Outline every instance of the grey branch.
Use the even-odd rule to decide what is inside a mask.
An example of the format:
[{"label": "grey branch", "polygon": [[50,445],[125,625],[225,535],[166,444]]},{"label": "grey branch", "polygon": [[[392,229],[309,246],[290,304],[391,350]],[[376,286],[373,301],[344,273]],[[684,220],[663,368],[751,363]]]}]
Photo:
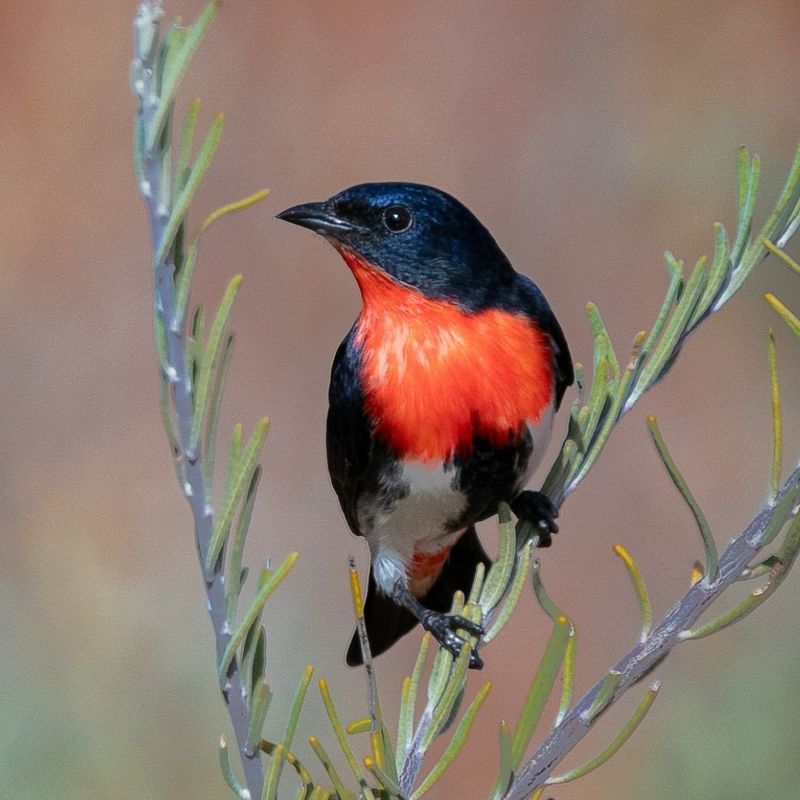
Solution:
[{"label": "grey branch", "polygon": [[[188,371],[184,328],[173,324],[176,310],[175,267],[171,254],[158,261],[158,253],[172,209],[169,187],[162,184],[161,147],[157,140],[151,149],[145,148],[142,155],[143,181],[139,188],[147,206],[151,231],[156,284],[155,309],[165,326],[168,362],[166,372],[172,390],[179,431],[179,452],[175,454],[183,466],[184,492],[192,512],[201,566],[205,560],[214,524],[213,510],[204,479],[204,463],[202,450],[189,454],[193,418],[192,381]],[[136,20],[137,52],[133,67],[132,85],[140,103],[138,112],[144,122],[143,129],[149,131],[160,100],[154,61],[158,54],[158,35],[146,34],[157,26],[161,13],[159,4],[141,3]],[[250,797],[258,798],[262,796],[263,772],[259,750],[248,754],[246,747],[249,719],[246,686],[235,658],[220,685],[227,705],[244,769]],[[218,661],[232,638],[226,621],[226,597],[223,573],[215,572],[204,580],[208,608],[214,631]]]},{"label": "grey branch", "polygon": [[[646,639],[635,647],[612,668],[611,673],[619,673],[620,678],[609,701],[596,717],[591,717],[589,711],[605,683],[605,679],[598,681],[551,732],[533,756],[513,779],[507,791],[503,796],[504,800],[527,800],[534,790],[545,785],[553,770],[589,731],[592,724],[600,714],[630,688],[647,676],[681,640],[682,634],[690,629],[703,612],[733,583],[745,575],[748,566],[764,544],[764,534],[779,514],[784,501],[796,503],[800,485],[800,466],[785,482],[774,501],[765,507],[727,547],[720,557],[718,575],[712,580],[708,575],[696,583],[653,629]],[[792,512],[795,516],[799,510],[795,507]],[[784,569],[791,565],[781,565]]]}]

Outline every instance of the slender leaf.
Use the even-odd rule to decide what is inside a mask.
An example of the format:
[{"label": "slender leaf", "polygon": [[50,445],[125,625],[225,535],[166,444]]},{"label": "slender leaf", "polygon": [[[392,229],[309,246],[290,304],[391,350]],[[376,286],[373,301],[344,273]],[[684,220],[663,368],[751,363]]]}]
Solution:
[{"label": "slender leaf", "polygon": [[772,453],[770,475],[769,494],[770,502],[774,501],[779,491],[782,461],[782,428],[780,392],[777,369],[777,359],[774,333],[770,327],[768,337],[768,361],[770,380],[770,386],[772,421]]},{"label": "slender leaf", "polygon": [[764,239],[762,243],[766,249],[777,256],[793,271],[797,274],[800,274],[800,263],[799,263],[793,259],[782,249],[773,244],[769,239]]},{"label": "slender leaf", "polygon": [[228,322],[235,298],[243,279],[242,274],[233,277],[229,283],[212,324],[201,363],[195,390],[195,409],[189,446],[190,455],[195,452],[207,417],[212,398],[211,394],[212,380],[215,376],[223,346],[223,335]]},{"label": "slender leaf", "polygon": [[514,523],[509,506],[505,503],[501,503],[498,510],[499,524],[499,550],[497,559],[490,568],[482,587],[480,602],[485,615],[490,614],[501,600],[507,589],[515,561],[515,542]]},{"label": "slender leaf", "polygon": [[562,616],[554,625],[543,656],[522,708],[519,721],[513,737],[512,746],[512,767],[515,772],[519,766],[531,740],[564,659],[569,635],[570,624],[566,616]]},{"label": "slender leaf", "polygon": [[251,207],[262,200],[267,197],[269,193],[269,189],[262,189],[244,198],[224,205],[218,208],[206,217],[202,223],[199,230],[198,235],[201,234],[216,221],[225,215]]},{"label": "slender leaf", "polygon": [[592,723],[600,714],[604,712],[613,701],[623,677],[622,673],[615,670],[610,670],[603,680],[597,693],[591,703],[588,709],[581,714],[581,719],[587,724]]},{"label": "slender leaf", "polygon": [[628,396],[636,368],[636,361],[632,360],[627,366],[619,382],[609,408],[591,444],[590,449],[568,487],[568,491],[573,491],[586,475],[600,455],[611,432],[619,417],[623,405]]},{"label": "slender leaf", "polygon": [[712,581],[716,579],[718,571],[718,556],[715,542],[707,520],[684,478],[671,456],[657,424],[655,417],[651,415],[646,419],[654,443],[661,458],[673,482],[693,514],[702,538],[705,552],[705,573]]},{"label": "slender leaf", "polygon": [[285,749],[282,744],[277,744],[272,752],[270,763],[266,773],[262,796],[262,800],[275,800],[283,762],[285,755]]},{"label": "slender leaf", "polygon": [[767,301],[780,316],[794,334],[800,339],[800,319],[791,312],[780,300],[770,293],[766,293],[765,298]]},{"label": "slender leaf", "polygon": [[660,689],[660,682],[655,682],[648,691],[634,713],[611,743],[597,756],[584,764],[564,774],[550,778],[546,781],[547,785],[562,784],[584,776],[598,768],[616,754],[637,728],[651,707]]},{"label": "slender leaf", "polygon": [[375,800],[374,796],[352,750],[336,713],[327,683],[324,678],[320,678],[319,685],[321,697],[342,753],[359,785],[362,793],[367,800]]},{"label": "slender leaf", "polygon": [[197,98],[190,103],[185,117],[181,148],[178,163],[176,169],[176,182],[177,190],[181,191],[185,186],[189,176],[194,134],[197,119],[201,105],[201,99]]},{"label": "slender leaf", "polygon": [[195,238],[185,254],[176,278],[176,291],[175,310],[170,327],[174,332],[178,332],[182,329],[189,298],[192,280],[198,254],[198,242]]},{"label": "slender leaf", "polygon": [[250,800],[250,795],[248,790],[240,784],[234,775],[230,762],[227,742],[225,737],[220,737],[218,747],[218,755],[221,770],[226,783],[235,795],[241,800]]},{"label": "slender leaf", "polygon": [[411,796],[411,800],[417,800],[429,790],[438,780],[458,755],[467,739],[480,707],[491,689],[491,683],[486,683],[479,691],[462,718],[446,749],[430,772]]},{"label": "slender leaf", "polygon": [[635,562],[626,549],[621,544],[616,544],[613,551],[621,558],[627,570],[635,591],[640,609],[642,621],[642,626],[639,640],[644,643],[652,629],[653,619],[652,608],[647,590],[640,572]]},{"label": "slender leaf", "polygon": [[265,440],[269,425],[268,418],[262,418],[257,424],[238,462],[237,467],[233,474],[233,478],[227,492],[224,505],[221,514],[217,517],[211,539],[206,552],[204,566],[207,575],[212,574],[219,555],[229,532],[235,510],[239,505],[246,490],[252,481],[252,475]]},{"label": "slender leaf", "polygon": [[211,497],[213,493],[213,481],[216,452],[218,420],[221,408],[225,383],[228,371],[233,354],[234,344],[234,335],[229,335],[226,340],[219,367],[216,371],[216,377],[211,395],[205,438],[204,477],[207,493]]},{"label": "slender leaf", "polygon": [[484,645],[497,636],[508,620],[516,607],[523,590],[527,576],[530,562],[532,543],[528,542],[518,553],[516,571],[504,603],[492,625],[484,634],[481,640]]},{"label": "slender leaf", "polygon": [[671,253],[667,252],[664,257],[670,273],[670,280],[667,291],[658,315],[651,331],[644,342],[642,349],[642,359],[646,358],[652,351],[660,337],[672,309],[676,305],[684,287],[683,263],[675,259]]},{"label": "slender leaf", "polygon": [[465,642],[458,657],[455,661],[447,682],[435,706],[432,716],[432,721],[422,740],[422,747],[424,751],[429,747],[433,740],[441,731],[449,717],[457,698],[463,687],[469,666],[472,647],[469,643]]},{"label": "slender leaf", "polygon": [[714,252],[707,282],[696,308],[687,327],[692,328],[702,319],[719,294],[724,283],[730,274],[731,262],[728,247],[727,234],[723,225],[719,223],[713,223],[715,237]]},{"label": "slender leaf", "polygon": [[319,741],[316,736],[311,736],[308,741],[327,773],[333,784],[337,794],[340,800],[356,800],[355,795],[348,791],[344,785],[336,769],[326,751]]},{"label": "slender leaf", "polygon": [[498,777],[493,789],[492,796],[492,800],[500,800],[505,794],[513,778],[512,753],[512,735],[511,730],[505,722],[501,722],[499,729],[500,748],[500,760]]},{"label": "slender leaf", "polygon": [[272,692],[264,679],[259,677],[254,685],[249,710],[249,722],[245,748],[247,754],[252,755],[258,750],[266,717],[272,697]]},{"label": "slender leaf", "polygon": [[396,769],[400,769],[412,743],[414,716],[417,695],[425,663],[432,638],[430,633],[426,632],[423,637],[413,671],[411,676],[404,679],[402,688],[401,703],[398,718],[398,725],[397,742],[395,759]]},{"label": "slender leaf", "polygon": [[216,0],[207,4],[205,8],[196,21],[188,30],[179,42],[179,46],[169,60],[169,70],[165,70],[162,78],[159,105],[154,116],[146,141],[146,150],[151,150],[159,137],[174,102],[178,87],[185,73],[191,58],[197,49],[207,29],[216,15],[219,4]]},{"label": "slender leaf", "polygon": [[266,634],[264,628],[260,624],[260,614],[254,621],[251,629],[256,628],[251,666],[251,691],[253,691],[258,681],[262,679],[265,673],[266,659]]},{"label": "slender leaf", "polygon": [[225,675],[238,648],[242,643],[253,622],[257,619],[266,602],[293,566],[297,558],[298,553],[292,552],[276,570],[270,574],[269,578],[261,585],[246,614],[232,636],[220,661],[219,672],[221,676]]},{"label": "slender leaf", "polygon": [[630,405],[646,390],[663,377],[665,369],[674,357],[678,343],[696,307],[705,286],[708,270],[705,255],[698,260],[682,295],[665,327],[662,335],[652,352],[652,356],[642,369],[631,396]]},{"label": "slender leaf", "polygon": [[736,238],[731,253],[733,265],[738,265],[747,246],[752,224],[753,211],[760,181],[760,157],[756,155],[751,159],[748,149],[743,146],[739,150],[738,189],[738,207],[737,230]]},{"label": "slender leaf", "polygon": [[164,229],[158,246],[155,264],[162,264],[171,246],[179,227],[183,223],[194,196],[213,159],[221,139],[224,122],[224,115],[218,114],[207,134],[202,147],[184,187],[177,196],[168,221]]}]

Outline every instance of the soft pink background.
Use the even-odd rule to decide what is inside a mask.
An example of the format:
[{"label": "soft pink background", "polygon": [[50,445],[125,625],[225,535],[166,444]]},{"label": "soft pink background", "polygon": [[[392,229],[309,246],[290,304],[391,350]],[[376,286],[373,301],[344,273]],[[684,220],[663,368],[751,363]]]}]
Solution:
[{"label": "soft pink background", "polygon": [[[334,253],[311,235],[273,220],[279,210],[365,180],[414,180],[441,186],[467,203],[490,228],[514,264],[539,282],[558,314],[577,360],[592,361],[584,303],[597,301],[622,354],[636,330],[651,325],[667,281],[660,253],[668,247],[689,261],[710,250],[712,221],[734,222],[736,146],[745,141],[765,159],[759,220],[776,196],[800,136],[796,3],[478,2],[250,2],[226,2],[187,79],[180,103],[202,94],[205,126],[217,109],[227,112],[226,136],[191,219],[266,185],[273,190],[265,204],[218,224],[204,239],[194,299],[212,306],[235,271],[246,275],[233,320],[238,337],[222,429],[269,414],[273,421],[248,556],[252,563],[299,549],[299,565],[267,609],[268,677],[275,693],[268,731],[278,738],[301,669],[310,661],[330,682],[343,717],[362,715],[366,697],[362,674],[343,667],[343,649],[352,629],[344,558],[354,550],[366,564],[362,543],[350,537],[325,474],[324,431],[328,364],[359,307],[355,284]],[[0,676],[0,795],[18,798],[219,798],[227,795],[216,765],[215,742],[228,725],[215,685],[212,650],[187,508],[179,494],[159,418],[151,314],[152,294],[145,213],[133,180],[130,147],[134,102],[127,87],[134,2],[10,2],[0,34],[0,186],[0,358],[4,367],[0,427]],[[644,415],[654,413],[722,543],[747,523],[764,499],[770,447],[765,333],[777,319],[761,298],[768,289],[800,309],[800,282],[773,260],[762,267],[736,299],[689,343],[672,375],[624,420],[592,474],[565,507],[557,545],[543,555],[546,584],[580,629],[577,689],[585,689],[632,644],[637,634],[637,606],[611,545],[621,541],[638,559],[659,615],[681,594],[701,547],[689,513],[671,488],[646,434]],[[770,726],[789,711],[758,698],[757,685],[800,670],[800,654],[779,662],[771,657],[769,630],[792,648],[800,591],[792,579],[768,608],[718,638],[683,647],[658,671],[666,686],[648,721],[616,760],[586,780],[552,792],[560,800],[650,797],[662,783],[658,750],[689,687],[709,687],[706,713],[688,713],[691,727],[713,741],[729,696],[713,693],[717,674],[738,652],[757,683],[736,724]],[[495,777],[498,720],[513,721],[548,634],[545,618],[529,595],[469,686],[493,681],[475,739],[431,797],[485,797]],[[800,449],[798,342],[777,331],[786,413],[788,467]],[[412,667],[417,633],[378,662],[387,713],[394,719],[400,679]],[[317,693],[311,692],[299,739],[316,733],[335,750]],[[630,697],[580,751],[589,757],[612,735],[636,698]],[[752,779],[793,767],[743,749]],[[201,3],[175,0],[166,11],[194,18]],[[714,751],[707,757],[724,765],[732,754]]]}]

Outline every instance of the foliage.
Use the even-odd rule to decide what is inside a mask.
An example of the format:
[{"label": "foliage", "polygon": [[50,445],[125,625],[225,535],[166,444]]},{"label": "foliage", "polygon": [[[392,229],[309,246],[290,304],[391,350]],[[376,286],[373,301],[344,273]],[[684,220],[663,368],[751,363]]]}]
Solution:
[{"label": "foliage", "polygon": [[[324,678],[319,681],[320,694],[351,776],[341,777],[318,737],[308,739],[322,766],[325,782],[319,782],[291,750],[314,668],[304,670],[281,742],[266,741],[263,731],[272,695],[265,676],[266,636],[260,621],[264,606],[291,569],[298,555],[291,552],[277,568],[267,564],[259,570],[252,599],[241,608],[241,593],[249,572],[242,559],[261,473],[259,461],[269,422],[262,418],[245,440],[241,424],[233,427],[224,488],[219,493],[213,484],[220,406],[235,339],[226,329],[242,276],[232,278],[212,319],[201,306],[188,313],[191,284],[203,232],[218,218],[264,199],[266,190],[219,208],[190,237],[186,215],[219,145],[224,119],[218,114],[193,159],[199,100],[188,107],[173,168],[173,127],[177,89],[219,6],[211,1],[192,26],[171,25],[160,36],[161,8],[157,2],[142,2],[137,15],[132,85],[139,102],[134,143],[137,180],[148,209],[153,239],[156,341],[162,379],[161,410],[180,485],[190,505],[215,638],[220,689],[230,714],[239,766],[232,764],[227,739],[219,740],[220,769],[233,793],[240,798],[275,798],[279,787],[292,781],[303,798],[420,798],[435,784],[463,747],[491,685],[483,684],[462,713],[470,647],[484,647],[498,634],[511,615],[528,580],[553,626],[547,646],[523,702],[516,726],[500,725],[500,767],[492,794],[493,800],[541,797],[544,787],[579,778],[608,760],[631,735],[655,700],[660,684],[652,683],[629,721],[598,756],[565,774],[553,775],[554,768],[621,694],[647,676],[677,643],[709,635],[741,619],[763,602],[783,582],[800,548],[800,469],[781,484],[781,409],[774,338],[768,338],[774,437],[769,501],[720,555],[707,521],[668,450],[654,417],[647,422],[658,452],[672,480],[694,515],[705,549],[705,564],[697,567],[692,586],[663,619],[655,624],[645,583],[633,559],[621,545],[615,548],[631,579],[642,615],[640,642],[577,702],[572,702],[576,632],[570,620],[547,595],[533,551],[539,537],[524,524],[515,525],[507,506],[499,508],[500,542],[498,558],[488,571],[479,567],[469,596],[455,595],[452,611],[484,625],[487,633],[467,644],[457,658],[439,648],[426,682],[422,680],[432,641],[425,635],[413,673],[402,682],[400,715],[394,740],[382,712],[364,625],[359,575],[351,562],[351,587],[365,658],[370,700],[368,716],[344,729]],[[800,224],[800,149],[773,213],[754,236],[752,219],[760,175],[760,160],[743,148],[739,152],[737,225],[732,237],[716,223],[712,259],[700,258],[687,274],[681,261],[668,252],[669,288],[652,330],[635,335],[629,359],[620,361],[597,308],[591,302],[586,308],[594,338],[592,382],[586,391],[581,366],[577,367],[579,389],[561,451],[543,487],[558,506],[576,489],[597,460],[615,426],[644,393],[667,375],[689,336],[728,301],[767,254],[774,253],[792,269],[800,270],[782,249]],[[767,581],[732,609],[709,623],[693,627],[703,611],[734,582],[764,576]],[[559,708],[552,729],[530,756],[533,736],[560,675]],[[448,736],[446,749],[423,777],[422,766],[434,738]],[[800,321],[775,297],[768,300],[800,339]],[[368,731],[369,755],[359,760],[350,738]],[[759,555],[772,542],[779,542],[771,556]],[[417,698],[425,700],[417,716]]]}]

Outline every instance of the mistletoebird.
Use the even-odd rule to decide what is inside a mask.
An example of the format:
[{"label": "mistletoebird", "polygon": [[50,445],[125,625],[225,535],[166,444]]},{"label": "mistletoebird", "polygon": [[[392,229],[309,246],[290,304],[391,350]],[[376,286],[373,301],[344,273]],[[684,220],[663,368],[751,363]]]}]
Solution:
[{"label": "mistletoebird", "polygon": [[[383,652],[419,623],[455,655],[464,643],[457,629],[479,637],[481,626],[448,613],[455,590],[469,591],[477,564],[491,564],[476,534],[475,523],[495,514],[501,501],[508,502],[516,515],[538,525],[545,546],[556,529],[557,510],[543,493],[523,489],[546,450],[554,415],[574,374],[566,337],[543,294],[531,280],[516,272],[487,229],[462,203],[439,189],[410,183],[370,183],[352,187],[323,202],[306,203],[285,210],[277,217],[321,234],[337,250],[355,277],[363,300],[360,314],[336,352],[331,373],[327,427],[327,452],[330,477],[350,529],[366,539],[372,559],[364,614],[373,655]],[[350,666],[363,662],[357,634],[346,653]],[[473,650],[470,667],[482,667],[481,657]]]}]

